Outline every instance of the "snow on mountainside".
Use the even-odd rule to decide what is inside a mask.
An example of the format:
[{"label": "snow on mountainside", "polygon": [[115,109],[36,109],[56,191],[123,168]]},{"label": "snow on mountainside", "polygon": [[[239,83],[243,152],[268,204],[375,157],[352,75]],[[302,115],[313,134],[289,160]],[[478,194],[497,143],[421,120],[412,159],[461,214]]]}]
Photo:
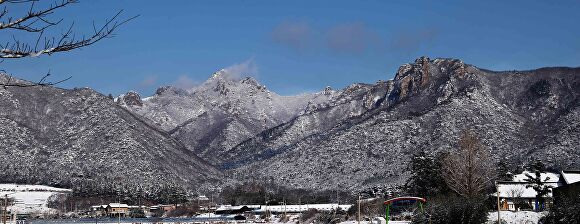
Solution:
[{"label": "snow on mountainside", "polygon": [[124,189],[150,192],[160,191],[160,182],[192,188],[224,178],[222,171],[231,183],[248,180],[267,180],[295,188],[359,190],[374,187],[385,188],[399,185],[407,179],[407,162],[413,153],[423,150],[433,153],[455,150],[459,134],[464,128],[475,131],[496,160],[503,159],[513,165],[524,164],[530,157],[540,158],[553,168],[580,169],[580,68],[545,68],[527,71],[494,72],[478,68],[455,59],[430,59],[422,56],[413,63],[401,66],[394,79],[373,84],[353,84],[337,92],[328,88],[318,93],[293,96],[281,96],[268,90],[252,78],[235,78],[225,70],[218,71],[204,83],[192,89],[160,87],[153,96],[143,99],[136,91],[121,95],[114,101],[88,88],[68,90],[51,87],[13,88],[0,89],[0,170],[0,179],[4,181],[85,188],[93,192],[110,193],[121,178]]},{"label": "snow on mountainside", "polygon": [[277,153],[288,145],[292,144],[301,139],[313,134],[326,131],[343,121],[359,116],[379,106],[385,100],[385,96],[392,90],[392,81],[381,81],[374,85],[364,84],[352,84],[346,88],[326,103],[313,106],[306,112],[288,122],[260,133],[256,136],[245,141],[233,148],[218,155],[224,162],[216,165],[222,168],[231,169]]},{"label": "snow on mountainside", "polygon": [[[41,184],[71,188],[85,192],[105,194],[113,194],[121,187],[129,192],[146,192],[151,197],[159,192],[161,188],[179,185],[190,190],[206,182],[218,180],[221,172],[199,158],[167,134],[119,106],[109,98],[88,88],[67,90],[48,86],[14,87],[0,88],[0,181],[5,182]],[[1,74],[0,82],[6,82],[7,76]],[[13,83],[26,81],[12,79]]]},{"label": "snow on mountainside", "polygon": [[[532,157],[541,158],[552,166],[558,168],[580,168],[580,68],[548,68],[519,72],[493,72],[477,68],[454,59],[429,59],[423,56],[413,63],[402,65],[393,80],[366,87],[363,91],[372,96],[373,90],[378,90],[380,100],[371,108],[355,116],[343,116],[352,112],[353,107],[331,106],[312,111],[274,128],[267,130],[237,146],[221,157],[231,158],[221,168],[231,169],[226,173],[241,181],[249,178],[271,180],[277,183],[300,188],[323,189],[347,189],[358,190],[371,187],[385,187],[399,185],[405,181],[407,162],[412,154],[420,150],[425,150],[432,153],[455,150],[459,134],[463,129],[473,129],[497,161],[500,157],[512,164],[522,164]],[[362,109],[363,105],[355,95],[349,97],[351,103]]]},{"label": "snow on mountainside", "polygon": [[281,96],[268,90],[254,79],[250,77],[240,79],[232,77],[227,70],[220,70],[212,75],[206,82],[192,89],[185,90],[169,86],[159,88],[155,95],[142,100],[136,92],[130,92],[119,97],[117,102],[131,111],[152,121],[180,141],[189,149],[208,161],[215,164],[223,162],[220,157],[216,157],[215,154],[227,150],[262,131],[288,121],[303,112],[310,108],[327,101],[338,93],[329,89],[319,93],[290,96]]}]

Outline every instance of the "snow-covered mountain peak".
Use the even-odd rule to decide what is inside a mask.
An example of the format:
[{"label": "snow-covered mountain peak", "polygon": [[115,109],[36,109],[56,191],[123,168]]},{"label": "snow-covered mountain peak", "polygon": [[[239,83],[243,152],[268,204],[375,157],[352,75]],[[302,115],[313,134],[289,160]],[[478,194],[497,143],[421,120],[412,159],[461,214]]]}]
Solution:
[{"label": "snow-covered mountain peak", "polygon": [[226,81],[237,82],[246,79],[250,78],[251,74],[244,74],[237,71],[234,71],[230,69],[224,68],[226,69],[221,69],[213,73],[212,76],[205,82],[222,81]]},{"label": "snow-covered mountain peak", "polygon": [[311,93],[292,96],[282,96],[268,90],[253,77],[242,77],[239,69],[230,72],[226,69],[222,69],[212,74],[210,78],[197,87],[186,91],[175,87],[167,86],[159,88],[154,95],[142,101],[142,106],[127,103],[122,105],[129,110],[146,118],[156,124],[176,138],[181,139],[186,147],[212,162],[216,159],[211,156],[218,151],[228,150],[244,140],[257,134],[262,131],[288,121],[310,108],[320,104],[327,104],[333,96],[337,95],[336,91],[328,88],[318,93]]},{"label": "snow-covered mountain peak", "polygon": [[225,69],[221,69],[217,71],[212,74],[212,75],[208,81],[211,80],[228,79],[229,79],[229,76],[226,70]]}]

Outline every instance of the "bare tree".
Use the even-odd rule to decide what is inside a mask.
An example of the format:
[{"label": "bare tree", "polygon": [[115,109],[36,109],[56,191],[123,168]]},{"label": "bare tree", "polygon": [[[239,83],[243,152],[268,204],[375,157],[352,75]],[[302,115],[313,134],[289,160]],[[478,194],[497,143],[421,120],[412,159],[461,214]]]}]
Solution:
[{"label": "bare tree", "polygon": [[513,187],[508,190],[507,195],[510,198],[512,198],[514,204],[514,208],[518,211],[521,206],[522,208],[522,204],[525,203],[523,198],[522,197],[522,196],[524,192],[524,188],[520,186],[516,187]]},{"label": "bare tree", "polygon": [[[93,30],[91,34],[77,36],[73,31],[74,22],[62,34],[55,36],[45,36],[46,32],[51,28],[59,25],[64,20],[51,18],[51,16],[59,11],[59,10],[77,2],[76,0],[59,0],[43,7],[36,6],[42,0],[0,0],[0,32],[3,32],[3,36],[12,36],[12,40],[4,43],[0,42],[0,60],[11,60],[29,57],[37,57],[43,55],[50,55],[61,52],[65,52],[84,47],[94,44],[105,38],[113,37],[115,31],[118,27],[135,18],[137,16],[122,20],[119,18],[123,10],[118,11],[115,15],[105,21],[102,25],[98,26],[93,22]],[[50,72],[42,77],[40,81],[23,83],[21,82],[13,82],[11,77],[0,82],[0,86],[10,86],[23,87],[43,85],[54,85],[67,80],[68,78],[54,82],[46,81],[50,74]],[[14,36],[15,32],[20,32],[29,35],[35,35],[35,41],[22,41]],[[23,12],[17,12],[16,8],[23,4],[29,4],[28,9]],[[0,73],[8,74],[4,71],[0,70]]]},{"label": "bare tree", "polygon": [[467,198],[471,198],[479,196],[491,183],[495,176],[494,162],[490,161],[489,154],[481,144],[476,135],[470,131],[463,131],[459,141],[459,149],[456,153],[451,153],[444,159],[443,166],[443,175],[446,182],[451,189],[460,195]]}]

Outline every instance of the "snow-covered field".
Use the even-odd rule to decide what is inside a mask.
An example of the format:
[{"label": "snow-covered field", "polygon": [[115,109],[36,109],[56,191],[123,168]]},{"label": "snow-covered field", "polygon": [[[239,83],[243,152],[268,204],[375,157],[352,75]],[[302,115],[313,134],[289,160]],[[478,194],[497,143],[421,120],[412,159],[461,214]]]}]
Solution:
[{"label": "snow-covered field", "polygon": [[71,193],[72,191],[68,189],[57,188],[41,185],[30,185],[8,184],[0,184],[0,197],[5,198],[3,197],[13,198],[15,202],[13,206],[8,207],[9,210],[19,214],[42,213],[51,211],[48,207],[48,199],[52,196],[56,194],[62,194]]},{"label": "snow-covered field", "polygon": [[[539,219],[544,216],[546,215],[546,213],[527,211],[511,212],[513,211],[501,211],[500,214],[500,218],[505,221],[509,224],[534,224],[538,223]],[[498,218],[497,216],[497,212],[490,212],[488,216],[488,224],[494,223],[495,220],[496,222]]]}]

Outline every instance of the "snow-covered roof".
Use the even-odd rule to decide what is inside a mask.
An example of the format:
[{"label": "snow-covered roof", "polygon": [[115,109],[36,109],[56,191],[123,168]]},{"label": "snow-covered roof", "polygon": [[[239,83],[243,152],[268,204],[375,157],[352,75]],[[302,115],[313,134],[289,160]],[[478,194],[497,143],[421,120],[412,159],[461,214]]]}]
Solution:
[{"label": "snow-covered roof", "polygon": [[310,209],[313,209],[325,211],[336,210],[334,209],[340,208],[343,210],[348,210],[352,205],[327,204],[326,204],[304,204],[300,205],[240,205],[236,206],[226,205],[222,205],[215,211],[220,211],[239,210],[244,207],[248,207],[256,212],[262,212],[266,211],[275,212],[297,212],[306,211]]},{"label": "snow-covered roof", "polygon": [[[541,180],[547,182],[557,182],[559,179],[560,175],[556,173],[546,172],[540,174]],[[534,172],[526,171],[525,171],[520,174],[514,175],[513,180],[515,182],[526,182],[526,178],[527,180],[528,178],[526,174],[528,174],[533,177],[535,177],[536,176]]]},{"label": "snow-covered roof", "polygon": [[[535,190],[530,187],[526,187],[529,183],[525,180],[528,179],[527,175],[534,177],[536,176],[534,172],[525,171],[520,174],[514,175],[512,181],[500,182],[497,185],[498,189],[500,193],[500,197],[505,198],[513,198],[517,197],[526,198],[535,198],[537,194]],[[560,177],[560,174],[548,172],[540,173],[541,180],[547,185],[552,186],[552,188],[558,187],[563,184],[559,181]],[[548,193],[547,197],[552,197],[552,193]]]},{"label": "snow-covered roof", "polygon": [[327,204],[326,204],[306,204],[302,205],[282,205],[268,206],[262,205],[261,208],[256,211],[259,212],[267,211],[278,212],[301,212],[306,211],[310,209],[314,209],[324,211],[330,211],[339,208],[343,210],[348,210],[352,205]]},{"label": "snow-covered roof", "polygon": [[218,211],[224,211],[235,210],[239,210],[245,207],[252,209],[256,209],[260,208],[260,205],[240,205],[236,206],[228,205],[221,205],[215,210]]},{"label": "snow-covered roof", "polygon": [[578,182],[580,182],[580,171],[567,171],[563,170],[565,171],[561,171],[561,176],[565,183],[566,184],[570,184]]},{"label": "snow-covered roof", "polygon": [[197,200],[206,201],[210,199],[208,197],[204,195],[201,195],[196,198]]},{"label": "snow-covered roof", "polygon": [[[500,193],[500,197],[505,198],[535,198],[537,194],[537,192],[532,188],[531,187],[527,188],[528,183],[524,182],[505,182],[501,183],[497,183],[499,184],[497,186]],[[550,182],[545,184],[551,186],[554,188],[559,186],[559,183],[553,182]],[[552,197],[552,193],[548,193],[547,197]]]},{"label": "snow-covered roof", "polygon": [[128,208],[130,207],[126,204],[116,203],[110,203],[108,206],[115,208]]}]

